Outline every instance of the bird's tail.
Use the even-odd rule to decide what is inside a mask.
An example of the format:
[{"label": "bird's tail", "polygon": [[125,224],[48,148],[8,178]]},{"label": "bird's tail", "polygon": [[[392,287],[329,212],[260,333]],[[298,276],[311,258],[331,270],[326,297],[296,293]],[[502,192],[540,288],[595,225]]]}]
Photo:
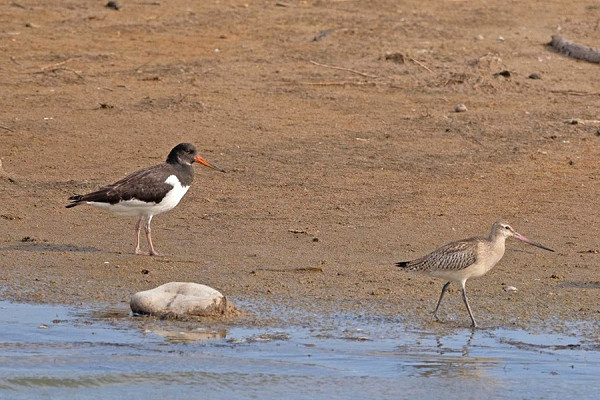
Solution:
[{"label": "bird's tail", "polygon": [[395,263],[396,266],[402,268],[408,268],[409,266],[409,261],[403,261]]},{"label": "bird's tail", "polygon": [[68,198],[68,200],[72,202],[65,206],[67,208],[75,207],[83,202],[82,200],[83,196],[81,195],[75,195]]}]

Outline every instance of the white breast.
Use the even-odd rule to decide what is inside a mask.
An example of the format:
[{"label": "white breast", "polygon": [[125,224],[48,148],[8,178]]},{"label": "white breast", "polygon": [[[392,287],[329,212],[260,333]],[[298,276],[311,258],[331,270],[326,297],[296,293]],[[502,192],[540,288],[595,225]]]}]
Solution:
[{"label": "white breast", "polygon": [[468,268],[468,277],[477,277],[482,276],[488,272],[500,261],[503,256],[505,250],[504,241],[500,241],[502,242],[497,243],[490,247],[484,249],[480,249],[480,254],[479,261],[475,264]]},{"label": "white breast", "polygon": [[160,210],[154,214],[156,214],[168,211],[175,207],[180,201],[187,192],[190,186],[182,186],[180,182],[175,175],[171,175],[166,179],[165,183],[172,185],[173,189],[167,193],[167,194],[160,203],[155,206]]}]

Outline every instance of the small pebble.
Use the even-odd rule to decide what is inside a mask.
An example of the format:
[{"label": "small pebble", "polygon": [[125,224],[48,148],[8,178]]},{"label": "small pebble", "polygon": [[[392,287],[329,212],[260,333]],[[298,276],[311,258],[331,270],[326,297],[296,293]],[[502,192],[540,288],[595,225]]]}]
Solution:
[{"label": "small pebble", "polygon": [[511,76],[511,75],[510,71],[506,70],[505,70],[498,72],[493,75],[496,76],[502,76],[507,78]]},{"label": "small pebble", "polygon": [[536,73],[533,73],[528,76],[529,79],[541,79],[541,76],[540,75]]},{"label": "small pebble", "polygon": [[120,3],[119,3],[116,1],[109,1],[105,6],[106,8],[110,8],[115,10],[119,10],[121,7]]},{"label": "small pebble", "polygon": [[467,109],[466,105],[462,104],[460,104],[455,106],[454,111],[458,113],[461,112],[466,112],[467,110]]},{"label": "small pebble", "polygon": [[391,61],[399,64],[403,64],[405,62],[405,58],[403,54],[398,52],[394,52],[396,53],[386,53],[385,56],[385,60]]},{"label": "small pebble", "polygon": [[504,286],[503,289],[504,291],[509,292],[516,292],[517,290],[517,288],[513,286]]}]

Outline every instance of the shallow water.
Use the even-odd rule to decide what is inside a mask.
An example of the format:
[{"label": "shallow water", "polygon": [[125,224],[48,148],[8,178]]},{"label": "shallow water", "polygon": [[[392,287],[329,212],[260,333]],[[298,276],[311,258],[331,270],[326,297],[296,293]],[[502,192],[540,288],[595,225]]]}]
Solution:
[{"label": "shallow water", "polygon": [[297,325],[284,327],[222,327],[206,329],[194,323],[169,322],[129,316],[125,309],[105,312],[44,305],[0,303],[0,399],[72,398],[87,399],[130,397],[148,399],[197,398],[223,399],[246,398],[264,399],[433,398],[458,399],[503,398],[520,399],[597,398],[600,387],[600,347],[579,337],[575,328],[571,336],[498,329],[472,331],[468,328],[441,332],[407,330],[394,320],[352,316],[339,316],[329,323],[310,327]]}]

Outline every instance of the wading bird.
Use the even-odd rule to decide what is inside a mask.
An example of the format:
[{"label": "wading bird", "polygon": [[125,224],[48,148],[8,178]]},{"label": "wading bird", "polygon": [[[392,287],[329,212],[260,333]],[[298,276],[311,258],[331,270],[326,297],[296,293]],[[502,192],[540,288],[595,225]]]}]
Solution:
[{"label": "wading bird", "polygon": [[[225,173],[225,171],[211,164],[198,155],[195,147],[188,143],[181,143],[174,147],[167,157],[166,162],[137,171],[114,183],[103,187],[96,191],[82,195],[75,195],[68,198],[72,202],[65,207],[69,208],[86,203],[93,206],[109,210],[117,215],[138,217],[136,225],[136,241],[135,254],[161,255],[155,250],[152,242],[150,224],[153,216],[171,210],[178,204],[189,188],[194,178],[194,172],[192,164],[196,162]],[[148,253],[141,251],[140,246],[140,237],[141,227],[144,220],[144,226],[149,249]]]},{"label": "wading bird", "polygon": [[465,284],[469,278],[482,276],[492,269],[500,260],[503,256],[505,251],[505,241],[509,236],[524,242],[549,251],[555,251],[548,247],[530,240],[517,232],[507,222],[499,221],[494,223],[488,237],[475,237],[453,242],[445,245],[427,255],[415,260],[396,263],[396,266],[409,270],[422,272],[434,277],[438,277],[448,281],[443,285],[440,297],[433,313],[434,317],[438,320],[437,313],[445,293],[452,282],[460,284],[462,292],[462,297],[472,322],[472,327],[477,327],[466,295]]}]

